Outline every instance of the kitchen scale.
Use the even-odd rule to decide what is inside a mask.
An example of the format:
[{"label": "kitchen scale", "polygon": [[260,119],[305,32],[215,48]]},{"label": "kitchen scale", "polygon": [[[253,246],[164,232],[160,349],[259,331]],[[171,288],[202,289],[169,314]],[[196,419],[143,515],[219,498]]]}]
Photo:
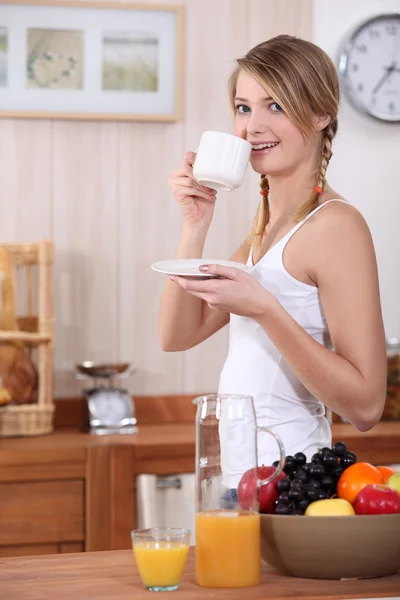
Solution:
[{"label": "kitchen scale", "polygon": [[126,377],[133,372],[128,371],[130,363],[97,363],[86,361],[76,365],[76,378],[82,380],[93,379],[93,384],[84,390],[89,412],[90,433],[97,435],[131,434],[138,432],[134,401],[130,393],[126,390],[114,384],[114,379]]}]

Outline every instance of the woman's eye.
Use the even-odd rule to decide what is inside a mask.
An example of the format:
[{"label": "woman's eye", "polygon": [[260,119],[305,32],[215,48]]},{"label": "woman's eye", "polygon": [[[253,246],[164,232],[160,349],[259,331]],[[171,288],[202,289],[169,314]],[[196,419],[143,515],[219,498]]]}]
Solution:
[{"label": "woman's eye", "polygon": [[236,106],[236,109],[237,113],[241,114],[248,113],[250,112],[250,108],[246,105],[240,104]]},{"label": "woman's eye", "polygon": [[281,107],[278,103],[274,102],[270,104],[270,107],[273,112],[282,112],[283,109]]}]

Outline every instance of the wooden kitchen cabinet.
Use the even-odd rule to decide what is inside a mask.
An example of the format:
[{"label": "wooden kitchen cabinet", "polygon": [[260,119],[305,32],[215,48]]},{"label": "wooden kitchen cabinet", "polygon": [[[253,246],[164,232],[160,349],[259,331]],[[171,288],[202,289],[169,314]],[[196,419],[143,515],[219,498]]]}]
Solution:
[{"label": "wooden kitchen cabinet", "polygon": [[76,431],[57,431],[49,435],[33,438],[20,438],[0,440],[0,557],[62,553],[125,548],[129,547],[129,531],[133,526],[133,486],[131,458],[132,454],[129,446],[119,447]]}]

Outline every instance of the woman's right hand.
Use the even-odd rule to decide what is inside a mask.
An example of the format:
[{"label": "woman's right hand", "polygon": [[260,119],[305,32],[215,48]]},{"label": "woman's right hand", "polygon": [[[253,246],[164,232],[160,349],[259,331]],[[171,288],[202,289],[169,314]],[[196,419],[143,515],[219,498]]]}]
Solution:
[{"label": "woman's right hand", "polygon": [[201,185],[194,176],[193,171],[193,165],[197,154],[193,152],[187,152],[182,163],[178,169],[172,172],[169,182],[172,188],[175,197],[181,210],[184,223],[190,226],[199,227],[206,229],[210,226],[215,206],[216,192],[212,189]]}]

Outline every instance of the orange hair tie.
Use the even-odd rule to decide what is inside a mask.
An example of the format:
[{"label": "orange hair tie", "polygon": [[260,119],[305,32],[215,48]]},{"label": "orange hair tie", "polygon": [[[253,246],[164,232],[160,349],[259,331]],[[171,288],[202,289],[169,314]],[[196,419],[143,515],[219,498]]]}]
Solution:
[{"label": "orange hair tie", "polygon": [[314,190],[316,192],[319,194],[322,194],[323,192],[323,191],[322,187],[317,185]]},{"label": "orange hair tie", "polygon": [[266,190],[260,190],[260,194],[264,197],[268,197],[269,195],[269,191],[268,189]]}]

